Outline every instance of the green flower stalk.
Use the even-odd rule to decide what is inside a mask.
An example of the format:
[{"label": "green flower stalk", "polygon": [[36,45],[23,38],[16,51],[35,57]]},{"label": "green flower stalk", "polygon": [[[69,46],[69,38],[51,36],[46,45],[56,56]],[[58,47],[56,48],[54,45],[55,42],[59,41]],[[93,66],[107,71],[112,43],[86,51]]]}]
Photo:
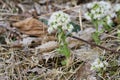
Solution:
[{"label": "green flower stalk", "polygon": [[100,42],[101,42],[99,37],[101,34],[102,33],[106,30],[110,30],[111,27],[113,23],[112,19],[115,15],[115,12],[114,14],[110,14],[113,13],[111,9],[112,7],[110,3],[109,2],[101,1],[99,2],[95,2],[89,3],[87,4],[88,12],[85,13],[84,16],[86,19],[91,21],[94,25],[96,29],[96,31],[93,35],[93,38],[96,43],[96,44],[100,44]]}]

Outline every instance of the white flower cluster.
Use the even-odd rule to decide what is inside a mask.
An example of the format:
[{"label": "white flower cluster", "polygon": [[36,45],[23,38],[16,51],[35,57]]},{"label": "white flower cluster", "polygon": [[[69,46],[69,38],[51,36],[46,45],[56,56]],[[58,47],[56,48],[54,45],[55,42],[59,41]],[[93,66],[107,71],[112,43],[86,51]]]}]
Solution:
[{"label": "white flower cluster", "polygon": [[[108,2],[102,1],[98,1],[100,2],[95,2],[89,3],[87,4],[88,12],[85,13],[84,16],[87,20],[100,20],[105,18],[106,16],[107,18],[106,17],[107,24],[112,23],[112,22],[111,18],[115,17],[115,13],[113,13],[112,7],[110,3]],[[111,19],[109,21],[108,22],[108,18],[109,19]],[[111,15],[111,13],[112,13],[112,14]]]},{"label": "white flower cluster", "polygon": [[106,69],[106,66],[108,66],[108,63],[105,61],[101,61],[98,57],[91,65],[91,70],[95,70],[98,71],[102,69]]},{"label": "white flower cluster", "polygon": [[70,24],[70,16],[67,14],[61,11],[59,11],[54,13],[53,13],[48,22],[49,28],[48,27],[48,32],[51,33],[57,30],[59,28],[57,27],[62,27],[63,30],[68,30],[66,31],[72,32],[73,28],[72,24]]}]

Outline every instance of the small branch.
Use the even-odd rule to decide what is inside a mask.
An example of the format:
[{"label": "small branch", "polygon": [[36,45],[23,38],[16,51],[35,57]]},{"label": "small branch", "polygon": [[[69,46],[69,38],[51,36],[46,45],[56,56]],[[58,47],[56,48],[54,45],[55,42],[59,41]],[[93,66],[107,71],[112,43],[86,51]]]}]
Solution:
[{"label": "small branch", "polygon": [[79,40],[88,44],[92,46],[95,46],[100,48],[111,52],[112,53],[119,53],[120,55],[120,51],[116,51],[116,50],[109,49],[105,47],[92,43],[82,39],[75,36],[70,36],[73,38]]}]

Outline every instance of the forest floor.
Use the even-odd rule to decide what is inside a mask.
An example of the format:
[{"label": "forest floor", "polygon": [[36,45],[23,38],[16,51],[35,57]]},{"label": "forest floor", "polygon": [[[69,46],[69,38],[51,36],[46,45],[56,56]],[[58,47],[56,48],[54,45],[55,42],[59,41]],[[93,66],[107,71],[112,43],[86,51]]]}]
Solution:
[{"label": "forest floor", "polygon": [[[96,44],[92,37],[92,35],[95,31],[95,26],[89,21],[85,19],[83,15],[85,14],[86,8],[86,4],[92,1],[88,0],[53,0],[0,0],[0,80],[120,80],[120,23],[119,19],[113,19],[114,23],[114,26],[112,26],[111,30],[105,32],[100,35],[101,44],[100,45]],[[71,19],[71,23],[74,27],[74,29],[72,33],[71,32],[72,36],[68,36],[66,40],[71,53],[71,55],[69,59],[69,65],[63,65],[61,61],[65,60],[65,56],[61,54],[57,51],[58,47],[58,42],[56,38],[56,34],[50,34],[47,32],[48,26],[48,21],[51,15],[57,11],[62,11],[70,15]],[[108,65],[98,71],[96,70],[91,70],[91,66],[94,61],[98,58],[108,63]],[[117,4],[117,2],[115,3],[111,3],[113,4]]]}]

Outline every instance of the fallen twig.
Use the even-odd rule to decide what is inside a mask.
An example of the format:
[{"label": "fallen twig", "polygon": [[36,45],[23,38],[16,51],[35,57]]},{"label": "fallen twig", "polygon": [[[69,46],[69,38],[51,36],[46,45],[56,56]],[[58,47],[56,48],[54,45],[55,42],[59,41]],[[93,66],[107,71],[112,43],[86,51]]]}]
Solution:
[{"label": "fallen twig", "polygon": [[112,53],[119,53],[120,55],[120,51],[113,50],[102,46],[98,45],[94,43],[89,42],[83,39],[79,38],[75,36],[70,36],[73,38],[79,40],[88,44],[92,46],[95,46],[100,48],[111,52]]}]

